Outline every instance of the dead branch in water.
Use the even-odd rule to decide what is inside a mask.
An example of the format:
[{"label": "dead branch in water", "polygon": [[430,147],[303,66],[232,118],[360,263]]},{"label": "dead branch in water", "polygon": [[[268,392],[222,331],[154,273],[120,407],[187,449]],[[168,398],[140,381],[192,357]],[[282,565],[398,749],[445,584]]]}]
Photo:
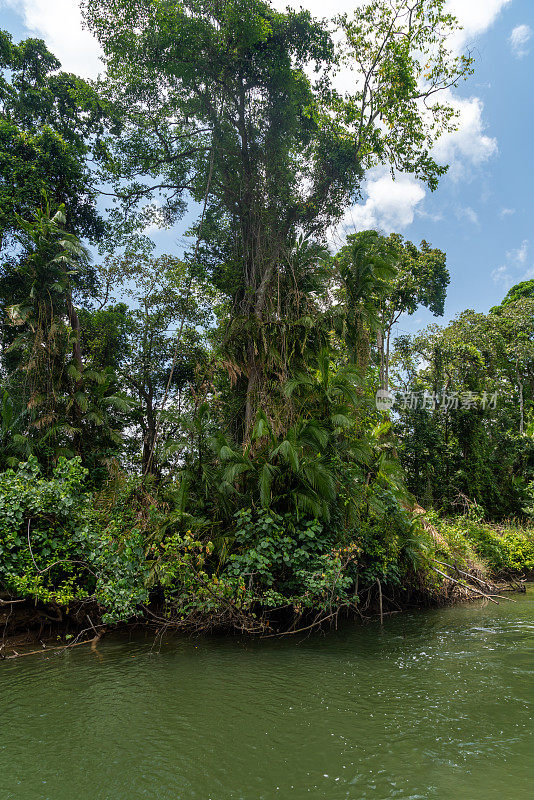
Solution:
[{"label": "dead branch in water", "polygon": [[76,642],[65,646],[49,647],[43,646],[42,650],[36,650],[23,653],[17,653],[15,650],[13,655],[5,656],[5,660],[10,660],[22,657],[50,652],[54,653],[57,652],[64,652],[65,650],[84,645],[91,644],[94,640],[94,638],[85,640],[82,642]]},{"label": "dead branch in water", "polygon": [[452,565],[442,562],[434,558],[434,563],[449,569],[453,568],[457,574],[467,579],[468,580],[477,582],[480,586],[484,587],[495,596],[501,597],[501,599],[506,599],[515,602],[510,598],[506,598],[496,594],[493,594],[497,591],[502,591],[503,589],[482,579],[475,575],[466,572],[460,569],[456,564]]},{"label": "dead branch in water", "polygon": [[383,610],[383,603],[382,588],[380,580],[377,577],[377,581],[379,593],[379,600],[380,622],[382,626],[383,624],[383,619],[384,615]]},{"label": "dead branch in water", "polygon": [[501,596],[503,595],[492,594],[492,595],[485,593],[480,590],[461,581],[453,578],[449,575],[443,572],[435,567],[431,568],[438,574],[444,578],[452,583],[460,586],[465,589],[483,597],[498,605],[499,603],[493,598],[505,599],[503,600],[511,599]]}]

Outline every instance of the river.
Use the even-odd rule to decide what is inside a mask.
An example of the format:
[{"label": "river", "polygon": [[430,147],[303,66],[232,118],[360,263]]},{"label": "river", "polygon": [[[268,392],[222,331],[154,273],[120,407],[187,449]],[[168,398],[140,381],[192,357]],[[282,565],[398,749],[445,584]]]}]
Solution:
[{"label": "river", "polygon": [[87,648],[0,662],[0,800],[306,800],[387,800],[527,800],[534,796],[534,749],[532,739],[534,588],[497,606],[476,604],[388,617],[383,625],[347,626],[324,635],[279,640],[215,639],[169,639],[153,650],[151,642],[107,637],[94,654]]}]

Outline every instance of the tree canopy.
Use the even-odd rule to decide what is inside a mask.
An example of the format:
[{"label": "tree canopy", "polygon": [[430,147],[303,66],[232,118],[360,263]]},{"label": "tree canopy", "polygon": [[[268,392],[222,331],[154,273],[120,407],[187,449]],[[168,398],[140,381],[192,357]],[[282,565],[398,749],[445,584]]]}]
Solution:
[{"label": "tree canopy", "polygon": [[4,258],[17,229],[17,215],[25,217],[41,206],[43,191],[52,203],[65,206],[67,230],[94,241],[102,235],[104,223],[97,210],[94,182],[88,160],[100,150],[106,117],[97,96],[87,83],[73,75],[60,71],[60,63],[40,39],[27,39],[16,46],[6,31],[0,31],[0,169],[2,177],[0,188],[0,249]]}]

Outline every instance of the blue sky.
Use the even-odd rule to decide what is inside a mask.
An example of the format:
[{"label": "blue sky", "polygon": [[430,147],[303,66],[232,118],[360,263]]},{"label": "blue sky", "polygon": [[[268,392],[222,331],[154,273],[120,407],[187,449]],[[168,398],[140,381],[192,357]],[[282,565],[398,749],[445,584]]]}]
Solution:
[{"label": "blue sky", "polygon": [[[401,176],[394,185],[381,170],[370,175],[360,204],[347,214],[344,230],[378,227],[385,231],[396,230],[417,243],[423,238],[446,252],[451,276],[445,319],[468,307],[484,311],[499,302],[512,284],[534,275],[534,201],[531,186],[533,176],[531,139],[534,126],[533,80],[534,76],[534,3],[530,0],[447,0],[465,27],[462,43],[473,45],[476,58],[476,74],[451,97],[461,113],[459,131],[443,140],[439,154],[451,164],[450,174],[443,179],[436,193],[431,193],[409,176]],[[62,61],[65,68],[91,78],[98,70],[98,48],[87,32],[81,29],[76,0],[0,0],[0,26],[11,32],[15,40],[31,35],[43,37]],[[176,251],[179,234],[188,226],[182,222],[178,229],[154,234],[160,250]],[[420,310],[411,319],[403,319],[399,328],[412,333],[434,319]],[[350,11],[359,0],[330,0],[328,12]],[[294,5],[304,5],[320,17],[326,12],[323,0],[300,0]],[[282,8],[291,0],[273,3]]]},{"label": "blue sky", "polygon": [[[446,177],[433,195],[427,195],[420,210],[432,215],[440,215],[439,221],[416,213],[413,223],[402,232],[415,241],[425,238],[447,253],[451,278],[446,313],[448,317],[467,307],[485,311],[500,301],[511,285],[534,274],[534,220],[532,131],[534,127],[534,38],[530,42],[532,50],[519,57],[511,49],[510,36],[513,29],[526,24],[534,30],[534,3],[530,0],[513,0],[494,24],[477,43],[476,73],[458,93],[464,97],[477,96],[484,102],[483,120],[486,134],[496,140],[498,150],[480,165],[464,164],[465,175],[457,180]],[[426,315],[417,314],[416,318],[427,319]]]}]

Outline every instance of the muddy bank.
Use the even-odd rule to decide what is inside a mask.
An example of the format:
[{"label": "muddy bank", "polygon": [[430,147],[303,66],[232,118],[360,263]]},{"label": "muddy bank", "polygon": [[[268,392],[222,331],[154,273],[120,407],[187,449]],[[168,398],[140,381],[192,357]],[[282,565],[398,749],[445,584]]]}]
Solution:
[{"label": "muddy bank", "polygon": [[291,636],[316,630],[334,628],[342,622],[352,621],[356,624],[384,618],[411,610],[432,608],[469,602],[475,600],[497,604],[511,600],[514,593],[525,592],[526,583],[534,579],[534,573],[523,574],[489,582],[485,579],[464,573],[456,578],[449,576],[444,579],[439,592],[430,595],[427,591],[408,591],[393,587],[372,586],[362,593],[362,602],[350,608],[342,608],[331,614],[309,612],[305,615],[298,615],[288,610],[283,614],[274,615],[259,608],[254,617],[243,616],[240,625],[235,618],[226,623],[220,618],[183,619],[155,606],[134,621],[113,626],[102,623],[101,611],[96,604],[80,603],[68,609],[41,604],[22,599],[0,599],[0,660],[47,652],[61,652],[74,647],[86,646],[96,649],[101,638],[109,631],[125,633],[129,631],[157,637],[162,633],[172,633],[194,635],[214,633],[268,636]]}]

